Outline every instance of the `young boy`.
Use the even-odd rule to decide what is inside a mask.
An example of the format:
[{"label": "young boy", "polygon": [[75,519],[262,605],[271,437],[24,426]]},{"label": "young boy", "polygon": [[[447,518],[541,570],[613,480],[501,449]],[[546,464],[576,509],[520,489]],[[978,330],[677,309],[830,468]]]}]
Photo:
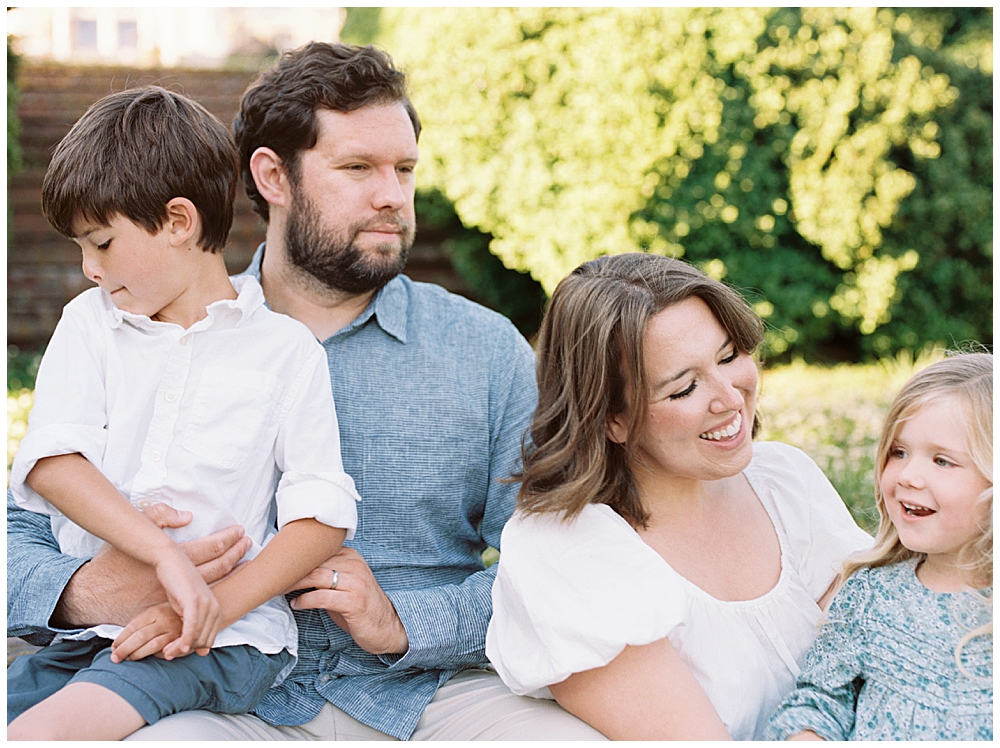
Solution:
[{"label": "young boy", "polygon": [[[259,284],[251,276],[229,280],[221,253],[232,222],[239,159],[228,130],[200,105],[160,87],[131,89],[100,100],[79,120],[54,153],[43,184],[42,208],[50,224],[82,248],[84,274],[99,285],[68,303],[39,368],[31,423],[11,469],[11,490],[20,506],[49,514],[62,552],[91,557],[104,541],[154,568],[169,600],[140,614],[123,629],[105,622],[15,661],[8,675],[8,739],[119,739],[168,714],[193,709],[245,713],[293,666],[298,633],[282,592],[336,552],[357,525],[355,484],[343,469],[326,356],[305,325],[267,310]],[[210,590],[177,544],[236,524],[242,525],[253,544],[239,569]],[[164,531],[140,512],[157,501],[193,516],[187,527]]]}]

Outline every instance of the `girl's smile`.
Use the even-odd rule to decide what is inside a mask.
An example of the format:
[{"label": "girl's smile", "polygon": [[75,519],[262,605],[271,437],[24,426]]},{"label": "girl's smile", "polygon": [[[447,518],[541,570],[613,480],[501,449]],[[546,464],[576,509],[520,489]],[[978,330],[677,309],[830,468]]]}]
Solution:
[{"label": "girl's smile", "polygon": [[961,422],[961,412],[965,404],[956,397],[949,395],[936,398],[922,405],[913,416],[903,422],[891,447],[881,477],[881,486],[887,510],[903,545],[908,549],[928,556],[921,568],[926,570],[956,567],[960,549],[982,533],[981,523],[985,505],[979,502],[980,495],[992,484],[974,468]]}]

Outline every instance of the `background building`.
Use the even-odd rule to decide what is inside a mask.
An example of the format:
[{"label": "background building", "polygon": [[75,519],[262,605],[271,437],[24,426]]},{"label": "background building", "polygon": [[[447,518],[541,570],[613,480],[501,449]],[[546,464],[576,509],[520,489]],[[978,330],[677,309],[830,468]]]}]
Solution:
[{"label": "background building", "polygon": [[80,64],[124,65],[142,68],[173,67],[215,68],[244,66],[259,58],[270,56],[312,40],[337,41],[346,16],[344,8],[259,8],[181,7],[166,8],[59,7],[55,8],[15,8],[7,13],[7,33],[15,37],[15,51],[30,59]]}]

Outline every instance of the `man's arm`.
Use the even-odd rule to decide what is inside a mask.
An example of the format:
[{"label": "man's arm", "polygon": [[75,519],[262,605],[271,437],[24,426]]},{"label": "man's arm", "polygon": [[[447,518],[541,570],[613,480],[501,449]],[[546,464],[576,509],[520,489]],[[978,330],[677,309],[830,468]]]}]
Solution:
[{"label": "man's arm", "polygon": [[[47,644],[58,631],[74,630],[101,623],[125,625],[139,612],[166,599],[152,569],[109,546],[104,546],[93,559],[76,558],[60,553],[51,529],[49,517],[18,508],[8,491],[8,635],[22,637],[34,644]],[[242,528],[234,526],[209,536],[180,544],[206,581],[212,584],[232,571],[251,545]],[[180,513],[162,503],[145,510],[148,517],[160,527],[182,527],[191,521],[190,513]]]},{"label": "man's arm", "polygon": [[[296,585],[294,589],[319,588],[293,600],[294,609],[323,608],[365,650],[379,655],[391,669],[419,668],[448,670],[485,663],[485,634],[492,611],[491,590],[496,571],[493,567],[470,575],[460,584],[420,589],[383,591],[359,554],[346,548]],[[501,531],[514,510],[518,484],[501,482],[519,469],[522,437],[527,429],[537,400],[533,350],[510,324],[506,335],[498,335],[491,362],[490,408],[492,428],[487,500],[479,532],[486,543],[499,549]],[[341,574],[336,590],[329,590],[332,568]]]},{"label": "man's arm", "polygon": [[[488,662],[484,650],[487,627],[492,613],[492,587],[497,569],[495,565],[485,570],[472,574],[461,584],[418,590],[396,590],[387,594],[407,632],[409,643],[408,652],[393,664],[393,668],[416,667],[434,669],[452,669]],[[529,427],[537,401],[534,351],[509,322],[505,334],[498,334],[490,365],[490,408],[491,419],[489,481],[484,514],[480,526],[480,535],[489,546],[499,549],[502,530],[514,510],[520,483],[504,481],[520,470],[522,441]]]},{"label": "man's arm", "polygon": [[7,499],[7,597],[8,601],[7,628],[8,636],[19,636],[36,645],[47,645],[56,633],[57,625],[50,622],[68,582],[87,559],[71,557],[60,553],[52,532],[49,517],[18,508],[8,490]]}]

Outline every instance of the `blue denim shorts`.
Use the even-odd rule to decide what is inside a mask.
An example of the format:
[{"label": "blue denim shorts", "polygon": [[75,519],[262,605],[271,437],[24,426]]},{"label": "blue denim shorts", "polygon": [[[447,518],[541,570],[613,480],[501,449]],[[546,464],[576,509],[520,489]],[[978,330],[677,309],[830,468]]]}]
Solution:
[{"label": "blue denim shorts", "polygon": [[63,641],[44,648],[35,653],[16,658],[7,671],[7,724],[20,714],[72,682],[89,682],[105,687],[123,698],[138,711],[148,725],[167,715],[198,709],[231,714],[250,712],[259,702],[278,675],[294,659],[286,650],[276,654],[265,654],[248,645],[215,648],[205,657],[194,654],[169,661],[151,657],[136,661],[112,662],[110,658],[110,639],[92,639],[84,641]]}]

